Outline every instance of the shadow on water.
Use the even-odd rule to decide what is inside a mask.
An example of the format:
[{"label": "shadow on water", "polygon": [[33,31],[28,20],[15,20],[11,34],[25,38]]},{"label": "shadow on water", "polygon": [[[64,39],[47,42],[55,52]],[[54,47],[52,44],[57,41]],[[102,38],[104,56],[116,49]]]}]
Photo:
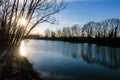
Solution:
[{"label": "shadow on water", "polygon": [[29,62],[27,58],[20,55],[19,48],[18,46],[10,47],[6,47],[2,46],[1,48],[0,46],[0,80],[34,80],[32,79],[37,80],[41,80],[39,74],[33,69],[33,65]]}]

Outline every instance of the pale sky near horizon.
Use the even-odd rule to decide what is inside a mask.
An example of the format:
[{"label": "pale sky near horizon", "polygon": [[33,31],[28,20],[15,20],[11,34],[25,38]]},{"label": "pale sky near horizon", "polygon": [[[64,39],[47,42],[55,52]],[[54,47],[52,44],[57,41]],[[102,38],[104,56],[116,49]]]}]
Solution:
[{"label": "pale sky near horizon", "polygon": [[39,33],[43,34],[45,29],[50,28],[48,29],[54,30],[58,28],[66,27],[68,26],[70,27],[74,25],[75,24],[83,25],[84,24],[90,21],[96,21],[94,22],[105,21],[106,19],[115,18],[120,18],[120,0],[66,0],[64,1],[68,2],[68,6],[65,8],[67,9],[65,9],[59,13],[55,14],[54,16],[59,22],[58,24],[54,24],[54,25],[46,23],[41,24],[34,29],[33,32],[35,33]]}]

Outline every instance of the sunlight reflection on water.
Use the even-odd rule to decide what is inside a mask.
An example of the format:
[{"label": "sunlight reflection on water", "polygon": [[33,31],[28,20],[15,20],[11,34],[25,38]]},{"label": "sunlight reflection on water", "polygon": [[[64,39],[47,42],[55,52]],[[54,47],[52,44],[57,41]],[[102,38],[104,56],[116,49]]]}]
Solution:
[{"label": "sunlight reflection on water", "polygon": [[20,47],[20,55],[26,57],[27,55],[25,44],[24,40],[23,42],[22,40]]}]

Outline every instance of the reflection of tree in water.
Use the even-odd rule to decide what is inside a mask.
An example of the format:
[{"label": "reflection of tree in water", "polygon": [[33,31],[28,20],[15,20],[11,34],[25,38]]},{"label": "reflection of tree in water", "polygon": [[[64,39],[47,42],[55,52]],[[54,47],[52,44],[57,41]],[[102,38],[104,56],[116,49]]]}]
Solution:
[{"label": "reflection of tree in water", "polygon": [[[91,54],[91,48],[90,50],[91,44],[88,44],[88,48],[85,50],[89,52],[86,52],[89,54],[84,54],[84,44],[82,44],[82,50],[81,54],[84,59],[89,63],[92,63],[91,58],[90,60]],[[86,55],[87,55],[87,56],[86,57]]]},{"label": "reflection of tree in water", "polygon": [[13,47],[15,48],[0,48],[0,80],[34,80],[32,79],[37,80],[41,80],[39,76],[38,76],[39,74],[34,70],[32,65],[28,60],[27,58],[19,55],[19,48],[17,47]]},{"label": "reflection of tree in water", "polygon": [[[90,44],[88,44],[86,50],[86,53],[85,50],[83,50],[82,50],[81,55],[84,60],[89,63],[93,64],[94,63],[98,64],[103,65],[108,68],[116,69],[120,67],[120,63],[119,65],[120,61],[120,56],[118,50],[117,52],[117,48],[110,48],[106,47],[96,46],[97,45],[94,46]],[[84,44],[83,43],[82,48],[83,49],[85,48]]]},{"label": "reflection of tree in water", "polygon": [[74,59],[78,59],[79,56],[78,53],[74,52],[73,51],[72,56]]}]

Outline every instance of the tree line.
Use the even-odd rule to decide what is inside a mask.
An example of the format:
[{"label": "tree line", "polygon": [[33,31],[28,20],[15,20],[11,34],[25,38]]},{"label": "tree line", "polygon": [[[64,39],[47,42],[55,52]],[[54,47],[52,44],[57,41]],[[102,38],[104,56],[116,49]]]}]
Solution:
[{"label": "tree line", "polygon": [[97,22],[91,21],[83,25],[83,26],[76,24],[71,27],[64,27],[61,29],[57,29],[53,31],[54,30],[46,29],[45,32],[44,37],[41,37],[45,39],[58,40],[73,42],[83,42],[94,43],[107,44],[118,45],[120,42],[120,19],[118,18],[111,18],[113,19],[108,19],[104,21],[100,22]]},{"label": "tree line", "polygon": [[95,22],[93,21],[89,22],[82,26],[76,24],[71,27],[64,27],[61,29],[56,29],[55,31],[48,29],[45,30],[45,34],[44,37],[54,37],[52,38],[56,37],[59,38],[63,37],[70,38],[74,37],[83,38],[119,38],[120,36],[120,19],[118,18],[111,18],[113,19],[109,19],[105,21],[101,22]]}]

